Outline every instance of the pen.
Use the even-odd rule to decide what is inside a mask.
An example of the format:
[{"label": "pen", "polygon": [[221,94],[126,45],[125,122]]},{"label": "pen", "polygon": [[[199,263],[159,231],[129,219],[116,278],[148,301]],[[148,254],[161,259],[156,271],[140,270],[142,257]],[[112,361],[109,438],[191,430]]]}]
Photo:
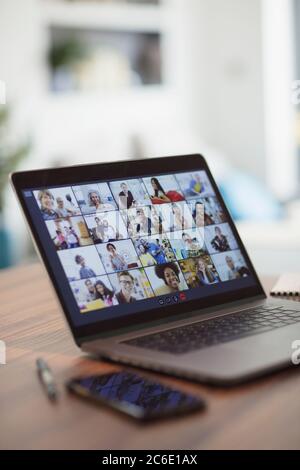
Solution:
[{"label": "pen", "polygon": [[45,389],[49,399],[53,401],[57,400],[57,391],[56,386],[52,372],[47,363],[41,358],[36,359],[36,363],[38,375]]}]

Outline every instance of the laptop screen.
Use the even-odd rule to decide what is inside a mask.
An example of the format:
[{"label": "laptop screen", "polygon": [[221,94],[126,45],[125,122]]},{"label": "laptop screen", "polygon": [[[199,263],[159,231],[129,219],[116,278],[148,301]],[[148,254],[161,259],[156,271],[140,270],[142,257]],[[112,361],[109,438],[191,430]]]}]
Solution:
[{"label": "laptop screen", "polygon": [[201,299],[253,286],[257,283],[255,275],[245,258],[235,235],[223,204],[218,197],[206,171],[161,174],[105,181],[80,182],[65,186],[50,186],[23,190],[24,200],[56,279],[60,291],[75,326],[81,326],[146,312],[151,316],[151,310],[192,300]]}]

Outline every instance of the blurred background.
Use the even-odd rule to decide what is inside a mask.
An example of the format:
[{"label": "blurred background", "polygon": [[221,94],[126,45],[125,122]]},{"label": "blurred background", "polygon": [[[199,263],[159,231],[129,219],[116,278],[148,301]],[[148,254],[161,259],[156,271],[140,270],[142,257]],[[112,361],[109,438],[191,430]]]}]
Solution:
[{"label": "blurred background", "polygon": [[256,267],[260,273],[268,274],[299,270],[300,252],[300,221],[299,162],[300,126],[299,121],[300,81],[300,0],[14,0],[0,0],[0,99],[0,183],[0,268],[31,261],[35,256],[21,213],[7,181],[7,175],[12,170],[200,152],[207,158]]}]

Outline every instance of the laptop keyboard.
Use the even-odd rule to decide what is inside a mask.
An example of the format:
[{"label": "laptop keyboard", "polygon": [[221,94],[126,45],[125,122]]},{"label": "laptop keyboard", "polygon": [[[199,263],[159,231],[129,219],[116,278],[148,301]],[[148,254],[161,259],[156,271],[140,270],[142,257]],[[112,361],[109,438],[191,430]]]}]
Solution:
[{"label": "laptop keyboard", "polygon": [[218,344],[232,341],[241,338],[266,332],[292,324],[300,322],[300,311],[289,310],[285,307],[258,307],[241,312],[232,314],[179,327],[157,333],[135,338],[123,343],[137,347],[175,354],[183,354]]}]

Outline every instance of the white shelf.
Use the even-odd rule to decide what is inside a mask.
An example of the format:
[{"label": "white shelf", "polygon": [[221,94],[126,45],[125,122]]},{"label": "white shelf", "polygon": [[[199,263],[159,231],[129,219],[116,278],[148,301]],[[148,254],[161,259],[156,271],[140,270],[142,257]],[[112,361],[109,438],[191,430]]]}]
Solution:
[{"label": "white shelf", "polygon": [[135,32],[161,32],[164,26],[163,6],[147,5],[119,4],[104,4],[93,2],[75,2],[69,3],[59,0],[44,0],[41,4],[41,19],[45,26],[72,28],[100,29],[109,30],[115,30]]}]

